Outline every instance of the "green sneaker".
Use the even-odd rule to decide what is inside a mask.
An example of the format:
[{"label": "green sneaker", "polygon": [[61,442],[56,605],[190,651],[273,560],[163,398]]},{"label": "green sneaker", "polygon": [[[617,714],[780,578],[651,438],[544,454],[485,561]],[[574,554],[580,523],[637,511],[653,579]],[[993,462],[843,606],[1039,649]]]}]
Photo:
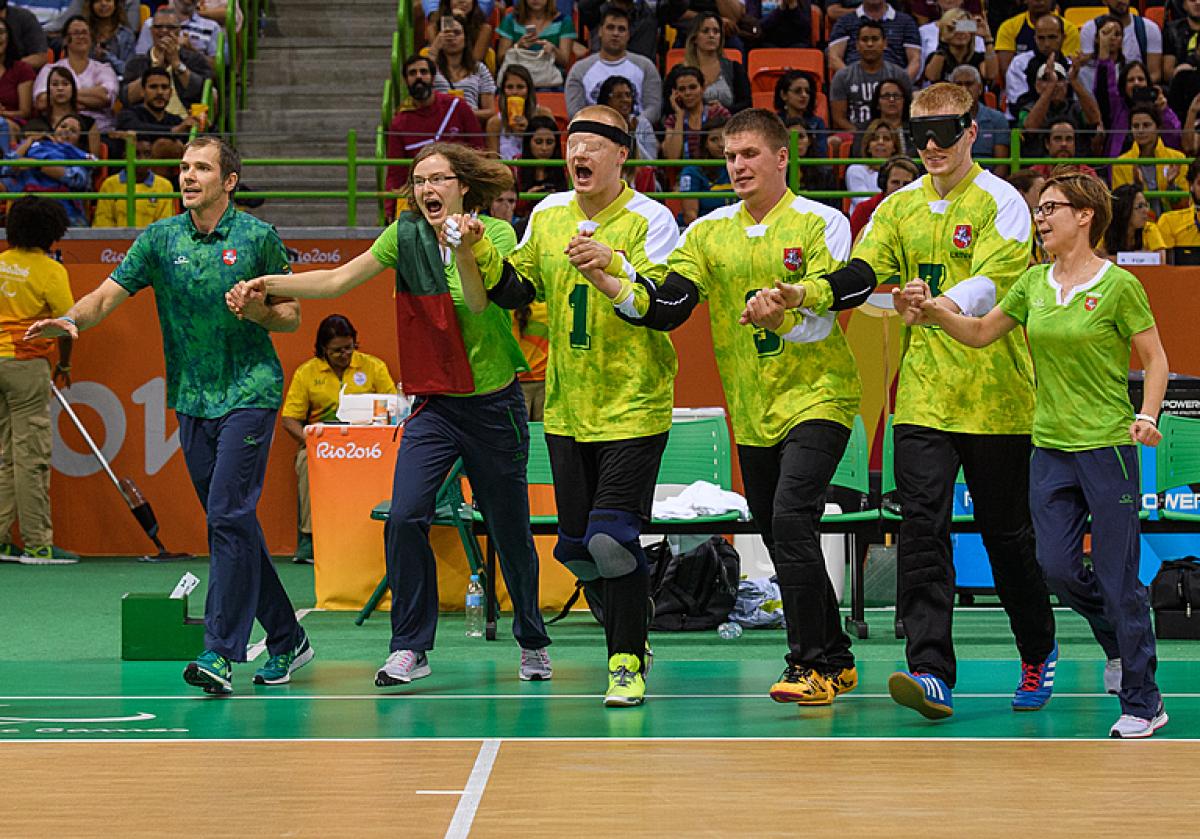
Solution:
[{"label": "green sneaker", "polygon": [[297,547],[292,562],[296,564],[314,564],[314,558],[313,538],[311,533],[298,532],[297,537]]},{"label": "green sneaker", "polygon": [[5,542],[0,542],[0,561],[19,563],[23,556],[23,551],[13,543]]},{"label": "green sneaker", "polygon": [[315,654],[303,629],[300,629],[300,638],[294,649],[285,653],[271,656],[266,663],[255,672],[253,679],[254,684],[265,685],[279,685],[289,682],[291,673],[297,670],[312,660]]},{"label": "green sneaker", "polygon": [[609,683],[604,702],[607,707],[630,707],[640,705],[644,702],[645,690],[645,681],[640,671],[639,659],[633,654],[614,654],[609,661]]},{"label": "green sneaker", "polygon": [[22,564],[33,565],[62,565],[78,563],[78,558],[70,558],[56,554],[52,546],[27,546],[19,559]]},{"label": "green sneaker", "polygon": [[223,695],[232,693],[232,677],[231,664],[226,658],[211,650],[206,650],[193,662],[188,664],[183,674],[184,681],[189,684],[203,689],[206,693],[214,695]]}]

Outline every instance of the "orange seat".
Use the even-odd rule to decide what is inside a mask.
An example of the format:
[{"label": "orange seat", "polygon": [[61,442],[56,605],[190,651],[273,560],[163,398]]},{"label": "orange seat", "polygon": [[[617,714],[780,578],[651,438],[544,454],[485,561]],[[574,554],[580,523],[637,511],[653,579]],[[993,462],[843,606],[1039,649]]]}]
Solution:
[{"label": "orange seat", "polygon": [[826,80],[824,52],[816,49],[795,48],[758,48],[750,52],[748,72],[752,90],[773,90],[778,77],[788,70],[793,69],[810,72],[817,80],[822,89]]},{"label": "orange seat", "polygon": [[1148,6],[1145,10],[1145,18],[1155,23],[1162,29],[1165,25],[1165,6]]},{"label": "orange seat", "polygon": [[827,43],[828,39],[828,34],[823,32],[824,22],[824,15],[822,9],[814,3],[811,7],[811,16],[810,39],[813,44]]},{"label": "orange seat", "polygon": [[555,118],[561,121],[565,121],[569,119],[568,111],[564,92],[558,91],[538,91],[536,94],[537,104],[545,107],[551,111]]}]

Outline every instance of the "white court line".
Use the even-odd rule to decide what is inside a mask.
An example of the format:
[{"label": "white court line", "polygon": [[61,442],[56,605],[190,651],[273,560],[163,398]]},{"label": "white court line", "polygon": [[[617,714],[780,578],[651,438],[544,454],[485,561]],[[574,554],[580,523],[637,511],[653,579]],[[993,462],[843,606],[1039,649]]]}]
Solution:
[{"label": "white court line", "polygon": [[[247,662],[252,662],[258,658],[266,649],[267,645],[267,641],[265,637],[263,639],[247,646]],[[298,623],[307,615],[316,610],[311,608],[298,610],[294,613]]]},{"label": "white court line", "polygon": [[491,773],[501,743],[501,739],[486,739],[482,743],[469,779],[445,835],[446,839],[465,839],[469,834],[476,812]]},{"label": "white court line", "polygon": [[[77,701],[81,702],[126,700],[131,701],[234,702],[241,701],[368,701],[391,700],[420,701],[484,701],[581,700],[594,701],[603,698],[603,693],[569,694],[424,694],[396,692],[381,694],[355,695],[307,695],[297,694],[208,696],[194,695],[26,695],[0,696],[0,701]],[[733,699],[762,700],[767,698],[765,692],[750,693],[647,694],[646,698],[660,702],[674,700]],[[1012,698],[1012,691],[992,693],[954,693],[954,700]],[[889,693],[863,693],[857,691],[839,697],[837,702],[883,699],[890,699]],[[1110,694],[1103,692],[1076,693],[1054,692],[1053,698],[1082,699],[1108,698]],[[1161,693],[1165,699],[1199,699],[1200,693]]]},{"label": "white court line", "polygon": [[[776,736],[732,737],[603,737],[591,736],[569,737],[564,736],[542,737],[510,736],[503,738],[505,742],[536,743],[638,743],[642,742],[663,743],[696,742],[706,743],[817,742],[832,743],[855,742],[884,743],[898,742],[919,743],[1066,743],[1101,742],[1116,744],[1198,744],[1200,738],[1172,738],[1168,735],[1136,740],[1119,740],[1102,735],[1087,737],[1047,737],[911,736]],[[242,743],[265,744],[290,743],[417,743],[424,745],[450,743],[480,743],[481,737],[418,738],[414,737],[344,737],[212,738],[132,738],[40,739],[0,738],[0,744],[46,745],[137,744],[204,746],[215,744],[230,745]]]}]

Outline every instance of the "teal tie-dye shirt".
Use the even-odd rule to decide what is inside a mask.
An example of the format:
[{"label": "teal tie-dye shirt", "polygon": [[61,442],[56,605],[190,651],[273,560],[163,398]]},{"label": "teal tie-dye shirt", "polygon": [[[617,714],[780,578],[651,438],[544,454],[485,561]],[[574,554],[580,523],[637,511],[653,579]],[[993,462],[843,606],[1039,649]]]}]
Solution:
[{"label": "teal tie-dye shirt", "polygon": [[168,405],[179,413],[200,418],[218,418],[240,408],[278,408],[282,402],[284,380],[281,365],[267,329],[247,320],[239,320],[226,306],[225,293],[240,281],[267,274],[290,273],[286,250],[273,226],[230,206],[212,233],[203,235],[194,225],[189,211],[151,225],[139,236],[110,278],[132,295],[149,286],[154,289],[165,353]]}]

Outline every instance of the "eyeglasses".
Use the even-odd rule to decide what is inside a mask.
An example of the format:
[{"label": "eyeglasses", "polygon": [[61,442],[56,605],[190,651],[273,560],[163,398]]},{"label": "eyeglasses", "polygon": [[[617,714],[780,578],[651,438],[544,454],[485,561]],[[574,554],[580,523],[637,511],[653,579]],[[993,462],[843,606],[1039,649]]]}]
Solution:
[{"label": "eyeglasses", "polygon": [[452,174],[450,175],[437,174],[428,178],[414,177],[412,180],[413,186],[419,188],[427,185],[434,186],[440,186],[448,181],[457,180],[458,176]]},{"label": "eyeglasses", "polygon": [[1072,207],[1071,202],[1059,201],[1046,201],[1034,208],[1033,213],[1034,216],[1048,217],[1054,213],[1060,207]]}]

